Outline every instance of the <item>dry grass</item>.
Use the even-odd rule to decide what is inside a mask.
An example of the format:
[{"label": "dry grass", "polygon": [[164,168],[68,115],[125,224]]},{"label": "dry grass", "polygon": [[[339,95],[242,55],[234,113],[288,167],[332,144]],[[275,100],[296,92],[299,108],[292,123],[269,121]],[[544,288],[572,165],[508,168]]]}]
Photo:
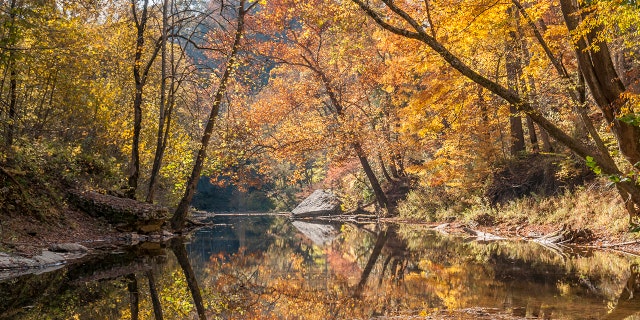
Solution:
[{"label": "dry grass", "polygon": [[489,216],[498,223],[525,225],[547,225],[561,226],[566,224],[574,228],[587,228],[600,235],[613,236],[625,234],[634,238],[640,236],[629,234],[629,218],[620,197],[614,188],[602,182],[593,182],[576,190],[553,196],[543,197],[535,195],[512,201],[497,207],[492,207],[479,198],[475,199],[469,204],[463,207],[459,206],[440,206],[438,210],[434,210],[436,200],[427,195],[420,196],[417,192],[411,195],[407,199],[400,207],[401,218],[412,219],[419,219],[427,221],[447,221],[454,217],[459,221],[467,222],[478,221]]}]

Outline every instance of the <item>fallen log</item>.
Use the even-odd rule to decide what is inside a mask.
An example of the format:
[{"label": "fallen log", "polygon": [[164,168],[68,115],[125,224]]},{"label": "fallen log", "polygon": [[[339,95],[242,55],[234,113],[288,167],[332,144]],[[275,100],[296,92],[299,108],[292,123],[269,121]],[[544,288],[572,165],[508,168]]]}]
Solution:
[{"label": "fallen log", "polygon": [[590,242],[593,238],[593,232],[588,229],[573,229],[569,226],[565,224],[562,228],[558,230],[534,239],[532,241],[544,244],[570,244],[568,243],[576,244]]},{"label": "fallen log", "polygon": [[136,231],[146,233],[158,231],[164,223],[169,217],[169,210],[165,207],[159,205],[140,202],[132,199],[123,198],[99,193],[92,191],[83,191],[73,190],[69,192],[69,201],[78,208],[95,217],[103,217],[110,223],[124,230]]}]

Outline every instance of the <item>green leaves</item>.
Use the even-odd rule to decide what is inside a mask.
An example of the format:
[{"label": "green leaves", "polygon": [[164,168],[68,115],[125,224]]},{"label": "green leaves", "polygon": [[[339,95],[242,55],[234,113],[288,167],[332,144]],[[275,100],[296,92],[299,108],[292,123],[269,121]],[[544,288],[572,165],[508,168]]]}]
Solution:
[{"label": "green leaves", "polygon": [[619,120],[628,124],[635,126],[640,126],[640,113],[629,113],[617,118]]},{"label": "green leaves", "polygon": [[589,156],[587,156],[586,159],[586,163],[587,167],[591,169],[595,174],[599,175],[602,173],[602,169],[598,166],[593,157]]}]

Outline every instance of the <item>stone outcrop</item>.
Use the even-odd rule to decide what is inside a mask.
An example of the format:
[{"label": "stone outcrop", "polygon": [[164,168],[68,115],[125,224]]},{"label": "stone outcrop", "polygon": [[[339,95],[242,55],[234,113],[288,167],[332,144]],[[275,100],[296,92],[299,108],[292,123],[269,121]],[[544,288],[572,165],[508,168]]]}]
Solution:
[{"label": "stone outcrop", "polygon": [[318,189],[316,190],[304,200],[294,209],[292,211],[293,218],[312,217],[336,215],[341,214],[341,202],[335,194],[329,190]]},{"label": "stone outcrop", "polygon": [[85,253],[89,251],[90,250],[86,247],[82,245],[75,243],[60,243],[58,244],[53,244],[49,247],[49,251],[61,253]]},{"label": "stone outcrop", "polygon": [[169,216],[169,210],[165,207],[153,204],[145,203],[129,199],[99,193],[92,191],[70,191],[69,196],[70,202],[80,209],[93,216],[100,217],[104,217],[108,222],[117,226],[125,230],[129,230],[147,233],[158,231]]}]

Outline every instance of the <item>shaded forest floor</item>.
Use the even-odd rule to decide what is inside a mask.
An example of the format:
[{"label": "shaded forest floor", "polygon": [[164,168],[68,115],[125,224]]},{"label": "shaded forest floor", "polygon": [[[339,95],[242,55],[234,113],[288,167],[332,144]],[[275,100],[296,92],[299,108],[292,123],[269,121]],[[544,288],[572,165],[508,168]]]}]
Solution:
[{"label": "shaded forest floor", "polygon": [[41,221],[31,216],[3,216],[0,222],[0,252],[29,256],[36,255],[53,244],[62,243],[78,243],[89,248],[96,248],[111,245],[120,241],[123,237],[123,233],[117,231],[104,220],[95,218],[83,212],[64,208],[60,218],[50,221]]}]

